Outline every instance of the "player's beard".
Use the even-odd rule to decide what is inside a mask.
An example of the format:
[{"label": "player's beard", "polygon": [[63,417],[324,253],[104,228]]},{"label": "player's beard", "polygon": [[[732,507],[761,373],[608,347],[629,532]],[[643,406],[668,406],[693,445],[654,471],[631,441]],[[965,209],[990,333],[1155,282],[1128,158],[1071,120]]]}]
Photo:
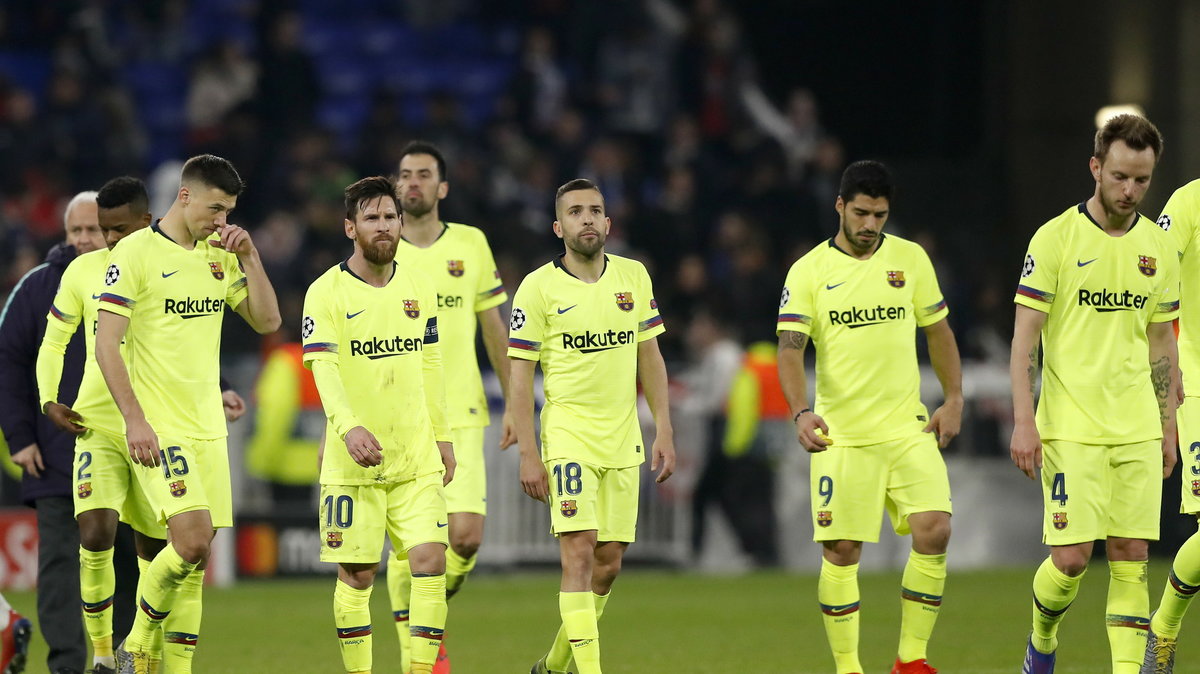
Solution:
[{"label": "player's beard", "polygon": [[[1101,205],[1106,215],[1113,216],[1128,216],[1136,210],[1141,200],[1131,202],[1131,205],[1123,206],[1119,205],[1116,200],[1111,200],[1105,190],[1099,190]],[[1118,192],[1118,199],[1122,196]]]},{"label": "player's beard", "polygon": [[434,209],[436,205],[436,197],[426,198],[423,194],[421,197],[415,198],[405,195],[400,201],[402,209],[404,215],[416,219],[422,218]]},{"label": "player's beard", "polygon": [[875,246],[878,241],[880,233],[876,232],[874,237],[865,243],[857,237],[857,232],[853,231],[847,223],[847,218],[843,214],[840,218],[840,226],[844,237],[853,251],[858,254],[863,254],[868,252]]},{"label": "player's beard", "polygon": [[567,248],[584,258],[593,258],[602,252],[605,243],[606,237],[603,231],[599,229],[589,230],[594,232],[596,236],[593,239],[585,240],[582,235],[568,236],[564,238]]},{"label": "player's beard", "polygon": [[387,239],[375,239],[362,246],[364,258],[370,263],[376,265],[385,265],[394,261],[396,255],[398,242],[394,239],[389,238]]}]

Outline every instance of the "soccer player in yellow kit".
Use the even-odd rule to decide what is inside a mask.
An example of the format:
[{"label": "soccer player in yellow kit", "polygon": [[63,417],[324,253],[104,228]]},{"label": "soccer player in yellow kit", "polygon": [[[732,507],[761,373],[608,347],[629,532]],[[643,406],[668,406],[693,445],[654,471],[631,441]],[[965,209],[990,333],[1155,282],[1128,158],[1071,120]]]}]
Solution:
[{"label": "soccer player in yellow kit", "polygon": [[[1179,367],[1185,381],[1183,404],[1177,411],[1179,442],[1186,452],[1182,478],[1181,512],[1200,517],[1200,397],[1200,308],[1200,180],[1195,180],[1175,190],[1156,223],[1167,233],[1180,259],[1180,290],[1181,310],[1179,319],[1178,346]],[[1168,674],[1172,671],[1182,620],[1191,600],[1200,588],[1200,533],[1192,535],[1177,551],[1159,606],[1152,615],[1142,670],[1145,674]]]},{"label": "soccer player in yellow kit", "polygon": [[[99,223],[108,247],[79,256],[66,269],[47,318],[47,330],[38,354],[37,371],[39,393],[43,411],[58,427],[77,435],[73,476],[75,513],[80,531],[80,565],[81,595],[85,625],[92,640],[96,671],[116,670],[112,638],[115,582],[113,551],[119,517],[132,525],[140,565],[145,566],[165,546],[166,529],[153,513],[134,476],[135,467],[125,446],[123,421],[94,359],[99,292],[112,248],[127,235],[150,226],[149,199],[143,182],[127,176],[108,181],[96,195]],[[78,396],[72,409],[57,401],[66,347],[80,324],[84,323],[87,357]],[[161,659],[162,644],[151,647],[152,660]],[[174,643],[170,651],[181,654],[185,647]]]},{"label": "soccer player in yellow kit", "polygon": [[[553,533],[559,538],[562,568],[559,603],[562,626],[549,652],[530,669],[535,674],[566,671],[573,657],[578,674],[600,674],[599,621],[627,546],[635,540],[640,468],[646,456],[638,418],[636,384],[640,380],[656,424],[650,470],[661,469],[656,482],[665,481],[674,470],[675,453],[669,412],[666,369],[655,337],[665,331],[648,275],[642,263],[603,252],[610,225],[599,189],[591,181],[576,178],[560,187],[556,194],[554,231],[564,242],[565,254],[528,274],[516,292],[509,325],[510,389],[509,403],[520,451],[520,482],[526,495],[549,504]],[[533,374],[538,361],[543,371],[546,400],[543,410],[540,451],[533,425]]]},{"label": "soccer player in yellow kit", "polygon": [[306,294],[302,334],[305,364],[311,368],[328,419],[326,435],[330,442],[321,467],[320,526],[322,534],[321,560],[339,563],[334,596],[334,616],[344,665],[347,672],[370,672],[372,665],[372,636],[369,602],[386,532],[395,548],[406,553],[411,569],[411,670],[415,674],[431,672],[442,640],[447,612],[445,571],[448,523],[444,487],[454,477],[455,463],[447,420],[435,285],[423,273],[395,262],[402,222],[393,181],[375,176],[361,180],[345,189],[345,234],[355,242],[353,255],[315,280]]},{"label": "soccer player in yellow kit", "polygon": [[[243,187],[239,174],[225,158],[202,154],[185,162],[175,203],[157,224],[127,236],[111,253],[101,281],[95,346],[96,360],[124,421],[126,443],[137,466],[135,475],[157,519],[167,525],[170,541],[145,569],[139,585],[138,610],[125,645],[136,673],[148,672],[152,633],[173,610],[186,611],[190,625],[174,637],[192,651],[198,641],[204,568],[215,528],[232,526],[232,506],[226,438],[227,430],[219,381],[220,329],[226,305],[234,309],[259,333],[273,332],[280,324],[277,300],[247,231],[226,221]],[[173,671],[190,671],[190,658],[178,663]]]},{"label": "soccer player in yellow kit", "polygon": [[[476,352],[476,325],[481,331],[485,349],[505,395],[508,382],[507,329],[499,308],[508,299],[485,234],[473,226],[442,221],[438,207],[449,191],[445,158],[436,146],[418,140],[407,145],[401,152],[397,190],[404,223],[396,259],[401,266],[420,271],[433,280],[437,294],[438,329],[446,380],[454,384],[446,389],[448,422],[451,427],[456,464],[455,479],[445,488],[449,522],[449,547],[446,553],[447,599],[455,595],[475,565],[478,548],[482,542],[486,510],[486,477],[483,443],[489,415]],[[402,649],[402,668],[408,666],[409,567],[402,551],[394,551],[388,558],[388,589]],[[510,416],[504,413],[501,446],[506,447],[512,440]]]},{"label": "soccer player in yellow kit", "polygon": [[[1051,553],[1035,573],[1032,630],[1022,671],[1028,674],[1043,674],[1054,671],[1058,626],[1077,593],[1096,539],[1105,539],[1110,573],[1106,620],[1114,673],[1137,672],[1142,662],[1149,622],[1147,579],[1148,540],[1158,539],[1162,481],[1177,461],[1173,374],[1176,346],[1171,322],[1179,313],[1178,260],[1167,234],[1137,212],[1164,144],[1156,127],[1140,115],[1117,115],[1097,132],[1089,165],[1096,185],[1093,195],[1040,227],[1030,241],[1015,299],[1017,305],[1010,366],[1015,422],[1010,449],[1013,462],[1033,480],[1040,476],[1044,500],[1043,539]],[[1034,376],[1043,347],[1042,391],[1034,414]]]},{"label": "soccer player in yellow kit", "polygon": [[[786,278],[778,318],[780,380],[793,414],[800,443],[811,455],[811,489],[815,539],[824,546],[817,594],[838,674],[863,672],[858,656],[859,616],[858,564],[863,541],[878,541],[880,511],[886,508],[897,534],[912,534],[912,550],[902,578],[900,644],[892,674],[934,672],[926,660],[926,647],[940,610],[946,573],[946,551],[950,534],[950,490],[946,468],[939,451],[959,432],[962,411],[961,366],[955,340],[947,321],[948,310],[928,256],[918,244],[882,232],[889,214],[894,185],[889,170],[877,161],[858,161],[844,170],[835,207],[841,223],[837,234],[796,261]],[[919,397],[920,383],[914,336],[917,327],[926,333],[932,364],[942,386],[945,402],[930,416]],[[808,404],[804,352],[810,338],[817,350],[816,401]]]}]

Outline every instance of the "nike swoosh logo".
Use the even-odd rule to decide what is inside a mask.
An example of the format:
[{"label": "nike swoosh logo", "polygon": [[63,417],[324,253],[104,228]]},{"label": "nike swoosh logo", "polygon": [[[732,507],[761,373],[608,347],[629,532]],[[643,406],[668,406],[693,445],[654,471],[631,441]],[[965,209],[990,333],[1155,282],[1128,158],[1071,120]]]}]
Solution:
[{"label": "nike swoosh logo", "polygon": [[359,310],[361,311],[352,314],[348,312],[346,314],[346,319],[351,319],[362,313],[366,310]]},{"label": "nike swoosh logo", "polygon": [[846,282],[841,282],[841,283],[830,285],[827,284],[826,287],[827,290],[831,290],[840,286],[844,284]]},{"label": "nike swoosh logo", "polygon": [[558,309],[557,312],[560,315],[565,313],[576,307],[578,305],[573,305],[564,309]]},{"label": "nike swoosh logo", "polygon": [[438,528],[443,528],[447,526],[448,526],[448,522],[446,523],[442,523],[438,522],[437,525]]},{"label": "nike swoosh logo", "polygon": [[101,298],[101,295],[93,294],[92,297],[93,300],[97,300]]},{"label": "nike swoosh logo", "polygon": [[162,278],[167,278],[177,273],[180,270],[176,270],[169,273],[163,272],[161,272]]},{"label": "nike swoosh logo", "polygon": [[1099,258],[1093,258],[1093,259],[1086,261],[1077,261],[1077,266],[1079,267],[1083,267],[1097,260]]}]

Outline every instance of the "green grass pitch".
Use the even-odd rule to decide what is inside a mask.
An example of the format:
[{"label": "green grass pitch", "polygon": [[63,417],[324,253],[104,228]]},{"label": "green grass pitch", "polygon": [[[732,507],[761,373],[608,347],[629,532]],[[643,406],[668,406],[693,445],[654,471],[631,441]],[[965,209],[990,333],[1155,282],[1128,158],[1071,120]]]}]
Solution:
[{"label": "green grass pitch", "polygon": [[[815,600],[815,576],[771,573],[734,577],[630,569],[619,579],[601,624],[603,665],[608,674],[753,672],[757,674],[833,673]],[[294,581],[244,582],[232,589],[206,589],[203,630],[195,663],[196,672],[239,672],[333,673],[342,671],[332,621],[332,578]],[[447,644],[456,674],[524,674],[548,646],[558,624],[555,573],[477,574],[451,602]],[[1015,674],[1019,670],[1029,626],[1031,568],[951,573],[942,612],[930,649],[930,662],[944,673]],[[1111,672],[1103,619],[1107,579],[1106,565],[1094,563],[1060,633],[1059,674]],[[899,622],[898,572],[862,575],[862,659],[867,672],[888,673],[895,651]],[[382,578],[373,597],[375,673],[399,672],[398,650]],[[1200,615],[1198,611],[1185,626],[1176,669],[1179,674],[1200,673]],[[1165,560],[1152,563],[1151,605],[1157,604],[1167,569]],[[46,647],[39,634],[33,645],[28,671],[44,671]],[[17,610],[33,618],[33,593],[11,593],[8,597]]]}]

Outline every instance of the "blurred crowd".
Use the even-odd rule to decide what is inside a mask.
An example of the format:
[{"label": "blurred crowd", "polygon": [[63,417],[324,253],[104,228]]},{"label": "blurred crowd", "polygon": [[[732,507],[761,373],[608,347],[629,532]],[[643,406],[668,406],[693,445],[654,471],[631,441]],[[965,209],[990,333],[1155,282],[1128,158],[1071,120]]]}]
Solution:
[{"label": "blurred crowd", "polygon": [[[286,327],[275,340],[295,342],[306,285],[351,250],[342,232],[342,189],[360,176],[395,173],[399,148],[413,138],[433,141],[448,155],[450,192],[441,209],[445,218],[479,226],[488,234],[507,288],[562,249],[551,231],[554,189],[570,178],[585,176],[600,184],[613,224],[608,250],[643,260],[650,269],[669,330],[661,342],[673,375],[704,361],[703,348],[685,338],[696,316],[709,315],[739,345],[773,339],[779,292],[790,262],[837,230],[834,202],[846,159],[842,143],[823,126],[818,96],[807,88],[768,92],[760,81],[761,68],[730,0],[613,0],[579,3],[562,0],[492,3],[481,0],[168,0],[143,4],[98,0],[9,0],[0,11],[0,297],[62,237],[62,209],[74,194],[123,173],[143,177],[151,187],[152,211],[161,214],[174,196],[180,160],[205,151],[224,156],[237,166],[248,186],[231,220],[250,228],[279,293]],[[1007,358],[1007,285],[954,273],[931,233],[890,228],[922,242],[936,261],[966,356],[999,362]],[[237,321],[227,321],[226,351],[267,352]]]}]

